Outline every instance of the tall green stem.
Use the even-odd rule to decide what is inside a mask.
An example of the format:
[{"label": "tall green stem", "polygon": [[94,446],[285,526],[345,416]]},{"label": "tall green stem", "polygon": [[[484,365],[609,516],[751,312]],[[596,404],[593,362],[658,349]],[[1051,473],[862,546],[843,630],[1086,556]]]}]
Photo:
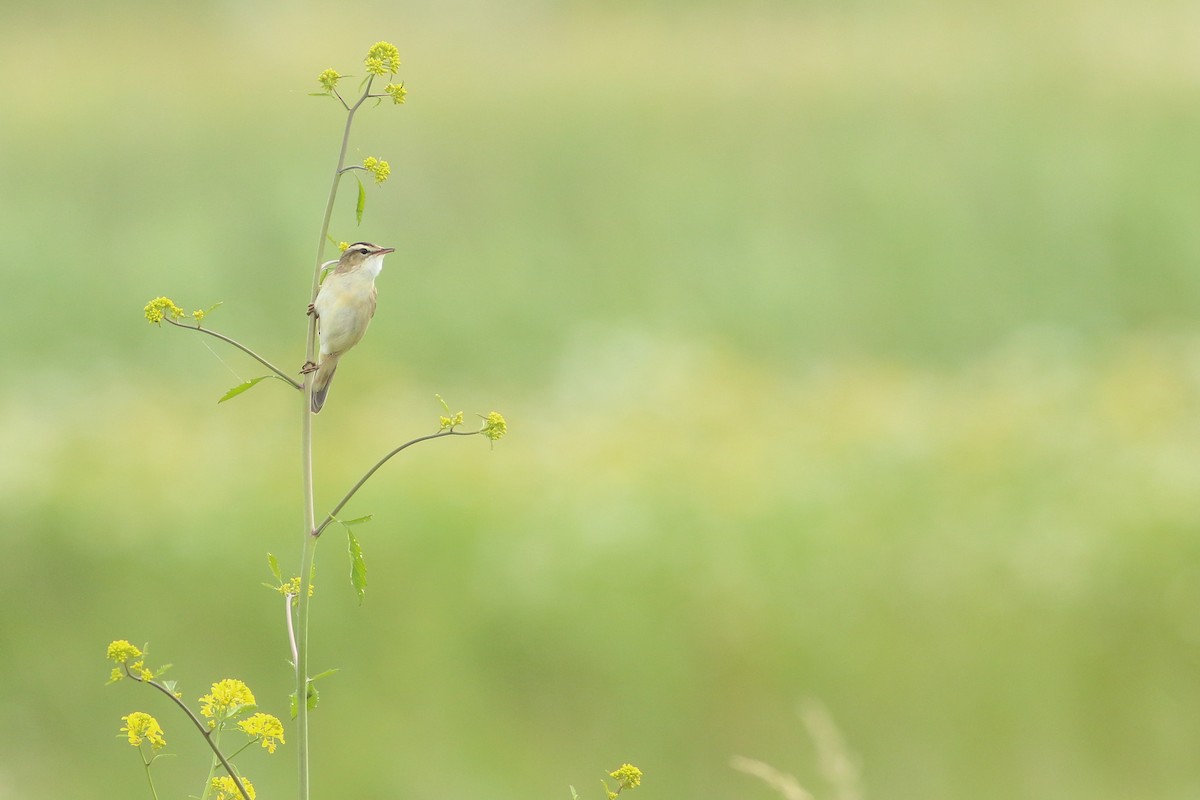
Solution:
[{"label": "tall green stem", "polygon": [[[303,414],[301,436],[304,507],[303,545],[300,572],[300,585],[296,623],[296,657],[295,670],[298,761],[298,800],[310,800],[309,775],[308,706],[308,649],[309,591],[317,541],[315,515],[312,444],[313,420],[311,405],[313,379],[311,373],[305,375]],[[344,169],[351,127],[355,113],[370,94],[372,80],[368,82],[362,97],[348,110],[338,160],[333,175],[320,234],[309,302],[314,302],[319,290],[325,246],[340,179]],[[306,362],[315,362],[316,314],[309,316],[306,344]]]}]

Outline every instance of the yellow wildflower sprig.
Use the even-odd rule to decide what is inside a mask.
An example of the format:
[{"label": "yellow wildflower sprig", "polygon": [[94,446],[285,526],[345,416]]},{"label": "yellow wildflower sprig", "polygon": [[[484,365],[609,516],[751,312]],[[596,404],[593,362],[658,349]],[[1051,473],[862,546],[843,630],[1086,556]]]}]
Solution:
[{"label": "yellow wildflower sprig", "polygon": [[464,418],[464,411],[451,412],[450,408],[440,394],[435,394],[436,398],[446,412],[445,415],[439,416],[439,420],[440,424],[439,431],[448,431],[452,432],[456,426],[463,424]]},{"label": "yellow wildflower sprig", "polygon": [[406,101],[407,90],[403,83],[396,84],[390,83],[384,87],[384,93],[392,98],[395,105],[404,104]]},{"label": "yellow wildflower sprig", "polygon": [[264,749],[273,754],[278,744],[285,743],[283,726],[280,720],[272,715],[260,712],[244,720],[238,722],[237,726],[254,740],[259,741]]},{"label": "yellow wildflower sprig", "polygon": [[[115,640],[108,645],[105,657],[116,664],[110,682],[126,678],[148,685],[169,698],[189,719],[204,739],[218,761],[228,774],[230,783],[227,797],[253,800],[252,789],[247,789],[234,770],[229,758],[219,748],[210,726],[219,725],[234,716],[254,709],[253,695],[242,681],[229,679],[213,684],[210,694],[201,697],[201,714],[213,719],[207,724],[183,702],[181,693],[175,691],[175,682],[161,682],[155,679],[170,666],[160,667],[157,673],[146,669],[144,663],[147,647],[140,648],[125,640]],[[166,744],[162,729],[154,718],[143,712],[135,712],[123,718],[127,726],[121,729],[135,746],[140,746],[143,741],[149,743],[152,749],[157,749]],[[252,741],[277,729],[264,719],[253,727]],[[283,740],[282,735],[270,734],[280,744]],[[149,778],[149,765],[153,760],[147,761],[143,758]]]},{"label": "yellow wildflower sprig", "polygon": [[132,712],[120,719],[127,724],[120,729],[121,733],[125,733],[131,746],[139,747],[144,741],[151,745],[153,750],[158,750],[166,745],[163,729],[156,719],[151,715],[145,712]]},{"label": "yellow wildflower sprig", "polygon": [[381,41],[372,46],[364,60],[366,71],[373,76],[393,75],[397,73],[401,63],[398,49],[390,43]]},{"label": "yellow wildflower sprig", "polygon": [[609,773],[610,777],[618,781],[616,792],[607,789],[607,783],[605,786],[608,793],[609,800],[612,800],[618,796],[623,789],[635,789],[640,785],[642,777],[642,771],[634,765],[626,763],[621,765],[619,768]]},{"label": "yellow wildflower sprig", "polygon": [[210,694],[202,695],[199,699],[201,706],[201,714],[208,719],[208,727],[211,729],[223,726],[225,722],[257,707],[253,694],[245,683],[236,679],[224,679],[211,685]]},{"label": "yellow wildflower sprig", "polygon": [[381,93],[376,93],[371,90],[376,79],[394,76],[398,73],[401,61],[398,49],[391,43],[381,41],[371,46],[363,61],[365,73],[360,84],[363,94],[353,105],[347,102],[337,88],[339,82],[342,78],[351,76],[343,75],[333,68],[326,69],[318,74],[316,79],[322,91],[310,92],[310,96],[335,97],[349,113],[356,111],[366,99],[380,100],[390,97],[395,105],[404,104],[407,90],[402,82],[388,82]]},{"label": "yellow wildflower sprig", "polygon": [[[626,763],[609,773],[609,777],[618,781],[615,790],[611,788],[606,780],[600,780],[606,794],[607,800],[615,800],[624,789],[636,789],[641,783],[642,771],[634,765]],[[574,786],[570,786],[572,800],[581,800],[580,796],[576,791]]]}]

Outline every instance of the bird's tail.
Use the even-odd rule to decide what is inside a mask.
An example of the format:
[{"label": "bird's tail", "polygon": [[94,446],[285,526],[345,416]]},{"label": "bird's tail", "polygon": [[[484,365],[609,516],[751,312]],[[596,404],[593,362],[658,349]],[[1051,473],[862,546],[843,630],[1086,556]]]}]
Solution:
[{"label": "bird's tail", "polygon": [[312,394],[311,410],[314,414],[320,412],[325,402],[329,387],[337,367],[338,356],[326,355],[321,358],[320,364],[314,376]]}]

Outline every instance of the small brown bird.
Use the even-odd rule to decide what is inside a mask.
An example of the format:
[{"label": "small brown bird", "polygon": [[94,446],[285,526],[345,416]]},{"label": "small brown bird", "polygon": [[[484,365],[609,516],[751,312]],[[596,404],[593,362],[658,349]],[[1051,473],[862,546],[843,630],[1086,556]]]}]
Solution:
[{"label": "small brown bird", "polygon": [[303,372],[316,372],[313,381],[311,409],[313,413],[319,412],[323,406],[340,357],[361,340],[376,309],[376,291],[375,280],[381,270],[384,256],[393,252],[395,248],[386,248],[364,242],[359,242],[350,245],[343,253],[333,271],[322,284],[315,301],[308,309],[310,314],[315,314],[319,322],[319,362],[315,365],[308,363]]}]

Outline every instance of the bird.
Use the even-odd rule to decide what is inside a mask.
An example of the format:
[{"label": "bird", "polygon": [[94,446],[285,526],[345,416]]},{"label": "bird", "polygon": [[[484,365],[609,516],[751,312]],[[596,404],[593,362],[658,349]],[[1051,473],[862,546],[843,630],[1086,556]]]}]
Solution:
[{"label": "bird", "polygon": [[323,282],[314,302],[308,306],[308,314],[315,315],[319,325],[319,360],[316,364],[309,362],[302,368],[303,373],[314,372],[311,401],[311,412],[319,413],[325,402],[330,384],[341,357],[361,340],[375,312],[377,293],[374,281],[381,271],[384,256],[396,250],[365,242],[357,242],[348,246],[339,259],[336,266]]}]

